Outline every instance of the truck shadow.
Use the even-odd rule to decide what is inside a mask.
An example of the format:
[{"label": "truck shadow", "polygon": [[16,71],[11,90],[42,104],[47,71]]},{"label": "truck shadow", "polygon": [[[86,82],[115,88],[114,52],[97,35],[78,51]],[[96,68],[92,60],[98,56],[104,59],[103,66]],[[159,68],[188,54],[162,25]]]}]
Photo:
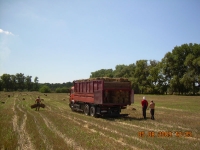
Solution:
[{"label": "truck shadow", "polygon": [[[118,116],[112,116],[114,117],[108,116],[98,116],[95,118],[99,118],[104,119],[110,121],[120,120],[129,121],[137,120],[140,121],[144,121],[149,119],[151,119],[147,117],[146,119],[142,118],[133,117],[127,116],[130,114],[121,114]],[[76,113],[83,114],[84,116],[83,112],[79,111],[73,111]]]},{"label": "truck shadow", "polygon": [[149,118],[145,119],[143,118],[131,117],[127,115],[129,114],[120,114],[120,116],[115,117],[117,116],[113,117],[107,116],[102,116],[101,118],[106,120],[113,121],[118,120],[131,121],[135,120],[142,121],[146,120]]}]

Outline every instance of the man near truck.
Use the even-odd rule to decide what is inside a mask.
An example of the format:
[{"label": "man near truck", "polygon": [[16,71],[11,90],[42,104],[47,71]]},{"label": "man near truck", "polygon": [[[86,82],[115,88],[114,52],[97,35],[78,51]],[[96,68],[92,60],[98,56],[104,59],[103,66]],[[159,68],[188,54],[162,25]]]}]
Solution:
[{"label": "man near truck", "polygon": [[144,96],[141,102],[143,115],[144,119],[146,119],[146,110],[148,106],[148,102],[145,97],[146,96]]},{"label": "man near truck", "polygon": [[156,118],[154,118],[155,104],[153,101],[153,99],[150,103],[149,107],[150,109],[151,119],[154,120]]}]

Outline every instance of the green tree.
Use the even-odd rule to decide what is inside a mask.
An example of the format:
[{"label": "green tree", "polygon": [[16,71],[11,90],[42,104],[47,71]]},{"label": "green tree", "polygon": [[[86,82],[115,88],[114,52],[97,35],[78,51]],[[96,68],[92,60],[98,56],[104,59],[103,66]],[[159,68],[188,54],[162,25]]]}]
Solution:
[{"label": "green tree", "polygon": [[184,86],[185,88],[184,93],[186,94],[190,92],[192,87],[193,80],[190,74],[191,73],[188,73],[184,74],[180,81]]},{"label": "green tree", "polygon": [[56,93],[62,93],[61,90],[61,88],[56,88]]},{"label": "green tree", "polygon": [[17,73],[16,76],[16,80],[17,86],[19,90],[24,90],[25,86],[25,78],[24,74],[20,73]]},{"label": "green tree", "polygon": [[91,72],[90,78],[103,77],[111,77],[112,79],[113,75],[113,70],[111,69],[100,69],[102,70],[98,70],[94,72]]},{"label": "green tree", "polygon": [[147,62],[147,60],[140,60],[136,62],[136,66],[134,76],[136,78],[136,82],[138,85],[140,92],[140,93],[144,93],[148,90],[147,89],[149,86],[150,85],[147,79],[148,75],[149,77],[149,72]]},{"label": "green tree", "polygon": [[67,82],[62,84],[64,85],[62,86],[67,86],[65,87],[70,88],[74,85],[73,84],[72,82]]},{"label": "green tree", "polygon": [[114,77],[118,78],[122,77],[123,78],[129,78],[133,76],[134,76],[135,69],[136,67],[134,63],[129,65],[123,65],[125,64],[121,65],[116,65],[114,72],[113,70]]},{"label": "green tree", "polygon": [[130,77],[129,80],[130,82],[131,80],[131,86],[133,90],[134,88],[134,93],[137,94],[141,93],[140,92],[138,81],[138,79],[137,78],[133,76],[134,77]]},{"label": "green tree", "polygon": [[197,44],[189,44],[189,48],[191,52],[192,53],[188,54],[184,62],[184,64],[187,68],[187,72],[186,73],[182,79],[183,85],[184,83],[185,87],[187,87],[188,90],[189,86],[193,94],[194,94],[199,91],[198,90],[197,84],[198,86],[200,82],[199,78],[200,76],[200,43],[199,45]]},{"label": "green tree", "polygon": [[70,91],[70,89],[66,87],[61,87],[63,88],[56,88],[56,93],[69,93]]},{"label": "green tree", "polygon": [[4,90],[3,89],[3,84],[1,78],[0,79],[0,91]]},{"label": "green tree", "polygon": [[170,85],[169,87],[170,87],[169,91],[171,91],[171,93],[175,92],[181,94],[182,94],[187,91],[193,90],[194,95],[197,91],[196,85],[199,83],[199,74],[200,66],[199,68],[200,52],[200,46],[199,44],[195,44],[189,43],[191,44],[184,44],[180,46],[176,46],[172,51],[173,52],[168,52],[162,60],[162,62],[163,74],[166,80]]},{"label": "green tree", "polygon": [[37,76],[34,78],[33,89],[33,90],[38,91],[39,89],[39,78]]},{"label": "green tree", "polygon": [[127,76],[126,77],[128,76],[128,70],[126,65],[122,64],[123,65],[116,65],[114,72],[114,77],[118,78],[123,77]]},{"label": "green tree", "polygon": [[147,78],[148,81],[150,85],[150,88],[148,92],[151,93],[163,93],[163,91],[159,88],[161,88],[162,82],[163,81],[160,67],[160,62],[159,62],[155,60],[150,60],[150,64],[148,65],[149,75]]},{"label": "green tree", "polygon": [[32,88],[33,84],[31,80],[32,76],[26,76],[25,78],[25,82],[27,90],[30,91]]},{"label": "green tree", "polygon": [[42,93],[50,93],[51,92],[50,88],[46,85],[44,85],[38,90]]},{"label": "green tree", "polygon": [[66,87],[62,87],[61,90],[62,93],[69,93],[70,91],[70,89]]},{"label": "green tree", "polygon": [[17,85],[16,76],[15,75],[11,75],[11,85],[13,90],[16,91],[17,89]]},{"label": "green tree", "polygon": [[11,88],[11,83],[12,85],[11,80],[11,76],[8,74],[4,74],[1,76],[2,86],[6,91],[9,91]]}]

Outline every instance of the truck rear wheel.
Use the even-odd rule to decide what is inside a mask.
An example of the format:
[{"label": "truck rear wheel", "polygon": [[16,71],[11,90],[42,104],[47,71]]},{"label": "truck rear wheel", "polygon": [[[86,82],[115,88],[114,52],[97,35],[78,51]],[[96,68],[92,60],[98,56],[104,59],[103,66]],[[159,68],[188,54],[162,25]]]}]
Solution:
[{"label": "truck rear wheel", "polygon": [[89,115],[90,111],[90,108],[88,104],[85,104],[84,109],[84,113],[85,115]]},{"label": "truck rear wheel", "polygon": [[96,110],[95,106],[91,106],[90,110],[90,114],[91,116],[96,117]]}]

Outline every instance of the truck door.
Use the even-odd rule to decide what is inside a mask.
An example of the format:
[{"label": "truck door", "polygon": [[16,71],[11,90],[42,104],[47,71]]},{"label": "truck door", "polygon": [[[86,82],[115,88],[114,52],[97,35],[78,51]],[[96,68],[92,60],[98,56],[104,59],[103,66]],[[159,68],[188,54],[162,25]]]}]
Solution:
[{"label": "truck door", "polygon": [[74,87],[72,87],[70,93],[70,102],[73,101],[74,101]]}]

